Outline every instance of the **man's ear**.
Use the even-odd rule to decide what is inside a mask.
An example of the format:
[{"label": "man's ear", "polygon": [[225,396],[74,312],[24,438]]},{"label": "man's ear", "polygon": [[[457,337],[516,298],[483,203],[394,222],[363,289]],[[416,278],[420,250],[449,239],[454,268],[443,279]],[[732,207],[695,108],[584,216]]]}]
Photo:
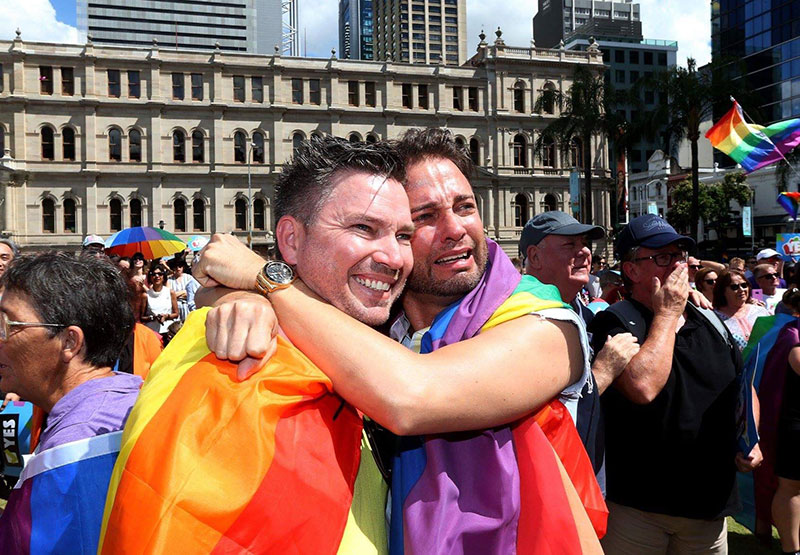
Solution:
[{"label": "man's ear", "polygon": [[638,283],[640,280],[639,266],[635,263],[630,261],[622,262],[622,266],[620,269],[622,274],[628,277],[631,282]]},{"label": "man's ear", "polygon": [[292,216],[285,215],[281,218],[276,225],[275,234],[277,244],[283,259],[288,265],[296,265],[299,251],[302,247],[305,235],[305,229],[303,224]]},{"label": "man's ear", "polygon": [[62,348],[61,353],[62,361],[67,364],[76,357],[85,355],[85,339],[84,334],[81,328],[77,326],[69,326],[60,333],[62,337]]},{"label": "man's ear", "polygon": [[543,266],[543,259],[541,251],[537,245],[528,245],[526,252],[526,265],[533,270],[540,270]]}]

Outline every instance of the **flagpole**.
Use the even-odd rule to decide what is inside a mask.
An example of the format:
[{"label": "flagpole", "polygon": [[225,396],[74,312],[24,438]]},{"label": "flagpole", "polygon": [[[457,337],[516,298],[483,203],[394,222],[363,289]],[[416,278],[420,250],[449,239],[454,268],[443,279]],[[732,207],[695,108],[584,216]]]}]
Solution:
[{"label": "flagpole", "polygon": [[[800,172],[798,172],[795,168],[788,160],[783,153],[771,140],[765,133],[759,131],[764,139],[772,145],[786,163],[790,170],[794,172],[798,176],[800,176]],[[733,96],[731,94],[730,99],[738,105],[742,112],[744,116],[750,119],[752,124],[757,125],[755,122]]]}]

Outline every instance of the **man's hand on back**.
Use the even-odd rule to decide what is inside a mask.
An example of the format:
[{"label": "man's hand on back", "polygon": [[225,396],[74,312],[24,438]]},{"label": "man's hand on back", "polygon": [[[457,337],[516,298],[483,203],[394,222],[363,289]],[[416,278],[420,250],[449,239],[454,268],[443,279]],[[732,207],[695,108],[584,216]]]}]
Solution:
[{"label": "man's hand on back", "polygon": [[228,234],[214,234],[208,244],[201,252],[200,261],[193,268],[193,275],[205,288],[220,285],[233,289],[242,290],[250,290],[254,289],[257,274],[266,262],[258,255],[233,236]]},{"label": "man's hand on back", "polygon": [[603,347],[598,353],[592,366],[592,370],[598,387],[598,393],[602,394],[605,390],[622,372],[633,357],[639,352],[640,346],[636,338],[630,333],[621,333],[608,338]]}]

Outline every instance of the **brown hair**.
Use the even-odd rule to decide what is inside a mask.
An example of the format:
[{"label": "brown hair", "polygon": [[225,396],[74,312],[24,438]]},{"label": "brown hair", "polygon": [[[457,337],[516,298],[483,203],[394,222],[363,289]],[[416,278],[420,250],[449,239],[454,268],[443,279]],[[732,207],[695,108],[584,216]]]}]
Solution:
[{"label": "brown hair", "polygon": [[727,300],[725,296],[725,292],[731,284],[733,276],[738,276],[743,279],[748,291],[747,301],[750,301],[751,289],[750,284],[742,271],[734,269],[729,269],[724,271],[718,276],[713,293],[713,304],[715,308],[719,308],[727,306]]},{"label": "brown hair", "polygon": [[704,267],[697,271],[695,278],[695,284],[697,289],[700,290],[701,286],[700,284],[704,282],[709,273],[713,273],[717,274],[717,279],[719,279],[719,273],[713,268]]}]

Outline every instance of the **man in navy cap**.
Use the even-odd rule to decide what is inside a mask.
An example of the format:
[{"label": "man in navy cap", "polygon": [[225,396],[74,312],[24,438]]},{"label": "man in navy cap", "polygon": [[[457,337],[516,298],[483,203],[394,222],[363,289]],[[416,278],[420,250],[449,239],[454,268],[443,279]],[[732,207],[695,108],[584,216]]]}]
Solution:
[{"label": "man in navy cap", "polygon": [[610,337],[629,331],[639,338],[642,347],[602,398],[606,426],[607,496],[610,515],[603,546],[607,553],[654,553],[679,552],[728,553],[725,517],[736,511],[736,470],[748,471],[760,464],[761,456],[757,447],[745,458],[737,449],[736,412],[742,361],[729,333],[713,313],[690,303],[687,260],[694,241],[677,233],[663,218],[649,214],[633,219],[620,233],[615,244],[629,298],[596,315],[591,326],[594,350],[599,351]]}]

